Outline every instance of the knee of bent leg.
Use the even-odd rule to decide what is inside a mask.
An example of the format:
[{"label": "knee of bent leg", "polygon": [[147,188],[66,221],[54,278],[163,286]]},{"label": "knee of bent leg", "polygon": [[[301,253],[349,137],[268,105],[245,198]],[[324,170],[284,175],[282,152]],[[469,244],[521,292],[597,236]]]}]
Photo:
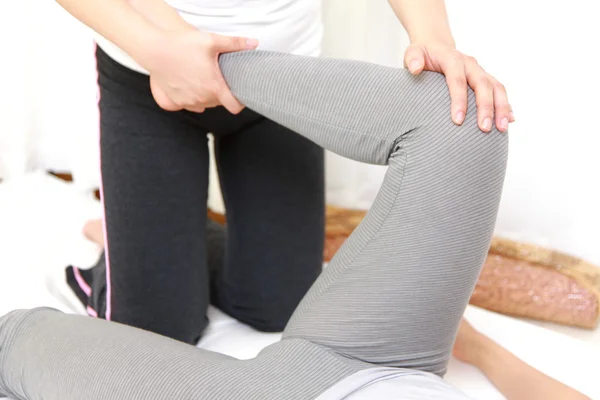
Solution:
[{"label": "knee of bent leg", "polygon": [[45,314],[49,312],[57,312],[47,308],[35,308],[37,309],[25,310],[17,310],[0,317],[0,361],[5,357],[17,338],[21,337],[24,332],[36,321]]},{"label": "knee of bent leg", "polygon": [[428,154],[439,159],[444,159],[449,162],[458,160],[468,161],[469,165],[477,167],[497,165],[500,171],[504,171],[508,147],[508,135],[497,130],[494,123],[490,133],[485,133],[479,127],[477,117],[477,106],[474,92],[469,87],[467,99],[467,110],[465,118],[461,125],[455,124],[452,118],[451,109],[451,100],[447,83],[443,75],[435,73],[426,73],[421,78],[419,96],[414,106],[414,112],[409,116],[410,122],[396,138],[392,151],[392,155],[400,150],[405,151],[410,159],[412,154]]},{"label": "knee of bent leg", "polygon": [[50,313],[60,313],[56,309],[44,307],[39,308],[16,310],[8,313],[0,318],[0,335],[7,335],[9,331],[13,331],[26,328],[30,324]]},{"label": "knee of bent leg", "polygon": [[34,309],[32,310],[17,310],[0,317],[0,397],[16,394],[11,389],[14,385],[14,375],[19,373],[20,369],[14,367],[13,361],[18,360],[21,358],[18,354],[14,354],[14,349],[16,349],[18,339],[21,339],[30,329],[31,324],[35,322],[41,313],[48,309]]}]

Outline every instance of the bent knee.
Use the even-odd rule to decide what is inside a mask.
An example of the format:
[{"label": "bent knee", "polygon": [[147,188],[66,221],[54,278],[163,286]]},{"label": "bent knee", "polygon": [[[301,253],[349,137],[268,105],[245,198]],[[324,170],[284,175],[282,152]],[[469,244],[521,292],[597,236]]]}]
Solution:
[{"label": "bent knee", "polygon": [[36,308],[34,309],[13,311],[1,317],[0,318],[0,360],[7,353],[17,339],[23,336],[28,331],[30,327],[41,319],[53,314],[58,314],[60,311],[48,308]]},{"label": "bent knee", "polygon": [[462,159],[464,167],[475,164],[479,166],[493,164],[497,165],[503,170],[508,150],[508,135],[497,130],[495,125],[489,133],[483,132],[479,127],[477,117],[477,107],[473,90],[468,89],[468,98],[466,115],[462,125],[457,125],[452,118],[451,99],[445,77],[441,74],[429,72],[422,75],[419,79],[413,106],[413,112],[408,116],[409,122],[396,134],[390,154],[390,158],[400,152],[406,153],[411,160],[428,153],[437,159],[444,159],[449,163]]},{"label": "bent knee", "polygon": [[60,313],[61,312],[54,309],[43,307],[40,308],[16,310],[8,313],[0,318],[0,332],[5,332],[9,330],[14,330],[35,321],[44,316]]}]

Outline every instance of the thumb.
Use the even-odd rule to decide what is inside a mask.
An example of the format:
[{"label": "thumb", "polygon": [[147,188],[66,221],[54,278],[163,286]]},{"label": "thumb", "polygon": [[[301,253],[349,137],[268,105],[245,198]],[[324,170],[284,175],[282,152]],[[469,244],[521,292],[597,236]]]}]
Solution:
[{"label": "thumb", "polygon": [[219,53],[235,52],[239,51],[250,50],[254,50],[258,45],[258,40],[254,39],[239,37],[234,37],[218,35],[211,35],[213,49]]},{"label": "thumb", "polygon": [[425,56],[424,49],[419,45],[415,44],[411,44],[408,48],[405,54],[404,61],[405,65],[409,70],[412,74],[416,75],[420,74],[423,70],[425,65]]}]

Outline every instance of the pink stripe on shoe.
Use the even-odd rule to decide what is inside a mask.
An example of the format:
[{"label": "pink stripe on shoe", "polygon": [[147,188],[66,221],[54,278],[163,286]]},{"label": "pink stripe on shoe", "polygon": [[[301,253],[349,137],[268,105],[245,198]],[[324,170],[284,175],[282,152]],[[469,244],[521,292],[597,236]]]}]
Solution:
[{"label": "pink stripe on shoe", "polygon": [[98,318],[98,314],[97,313],[94,309],[89,306],[87,306],[87,312],[89,316],[96,318]]},{"label": "pink stripe on shoe", "polygon": [[79,286],[88,297],[90,297],[92,292],[92,290],[88,283],[85,281],[80,272],[79,268],[73,266],[73,270],[74,276]]}]

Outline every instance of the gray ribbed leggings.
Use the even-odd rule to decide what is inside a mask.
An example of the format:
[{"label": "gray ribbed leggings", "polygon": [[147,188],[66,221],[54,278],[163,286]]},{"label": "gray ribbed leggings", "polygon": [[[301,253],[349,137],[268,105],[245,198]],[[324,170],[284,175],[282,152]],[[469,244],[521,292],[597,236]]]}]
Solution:
[{"label": "gray ribbed leggings", "polygon": [[286,328],[282,341],[263,350],[254,360],[242,361],[187,345],[157,335],[89,317],[67,315],[47,309],[14,312],[0,319],[0,392],[18,399],[93,400],[181,399],[256,400],[273,399],[312,400],[339,381],[360,370],[374,366],[405,367],[443,375],[460,319],[483,263],[493,231],[503,183],[507,154],[507,137],[495,130],[486,135],[477,129],[474,94],[469,92],[469,112],[463,127],[454,126],[450,118],[450,100],[444,77],[430,72],[414,78],[407,71],[353,61],[312,58],[257,51],[221,56],[222,70],[234,94],[250,108],[295,131],[323,147],[358,161],[389,166],[385,181],[367,217],[340,250],[300,304]]}]

